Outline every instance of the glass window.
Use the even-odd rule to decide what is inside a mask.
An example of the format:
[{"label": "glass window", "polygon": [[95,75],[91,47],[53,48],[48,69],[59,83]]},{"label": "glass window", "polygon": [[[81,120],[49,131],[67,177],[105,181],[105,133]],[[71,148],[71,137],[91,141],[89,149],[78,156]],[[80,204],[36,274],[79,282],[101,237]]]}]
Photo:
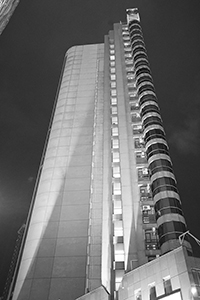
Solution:
[{"label": "glass window", "polygon": [[151,227],[153,228],[145,229],[145,241],[146,249],[149,250],[154,250],[159,249],[158,238],[157,231],[155,227]]},{"label": "glass window", "polygon": [[118,117],[116,116],[112,116],[112,125],[117,125],[118,123]]},{"label": "glass window", "polygon": [[114,149],[118,149],[119,147],[119,140],[117,139],[113,139],[112,142],[112,148]]},{"label": "glass window", "polygon": [[111,95],[114,96],[116,96],[117,92],[116,89],[112,89],[111,91]]},{"label": "glass window", "polygon": [[121,183],[118,181],[114,182],[113,183],[113,195],[121,195]]},{"label": "glass window", "polygon": [[155,283],[153,283],[149,285],[149,297],[150,295],[149,299],[152,300],[156,300],[157,299],[156,294],[156,290]]},{"label": "glass window", "polygon": [[115,97],[111,97],[111,103],[112,105],[116,105],[117,103],[117,98]]},{"label": "glass window", "polygon": [[135,148],[143,148],[144,146],[144,142],[143,138],[137,138],[135,139],[134,140]]},{"label": "glass window", "polygon": [[110,61],[110,66],[113,67],[115,66],[115,61]]},{"label": "glass window", "polygon": [[137,300],[142,300],[142,298],[141,289],[139,289],[135,291],[134,294],[134,299]]},{"label": "glass window", "polygon": [[113,152],[112,155],[112,161],[115,162],[119,162],[120,160],[119,156],[119,152]]},{"label": "glass window", "polygon": [[115,56],[114,55],[110,55],[110,60],[112,60],[110,61],[115,60]]},{"label": "glass window", "polygon": [[114,49],[114,44],[110,44],[110,49]]},{"label": "glass window", "polygon": [[119,127],[115,127],[113,128],[112,129],[112,136],[118,136],[119,133],[118,128]]},{"label": "glass window", "polygon": [[114,166],[113,169],[113,177],[116,178],[120,178],[120,167],[118,166]]},{"label": "glass window", "polygon": [[115,73],[116,71],[117,70],[113,67],[111,67],[110,70],[111,73]]},{"label": "glass window", "polygon": [[111,109],[111,113],[113,114],[117,114],[117,106],[112,106]]},{"label": "glass window", "polygon": [[114,200],[114,214],[122,214],[122,204],[121,200]]},{"label": "glass window", "polygon": [[[122,221],[115,221],[114,224],[114,235],[117,236],[123,236],[123,225]],[[114,252],[117,254],[122,254],[123,252],[124,251],[120,251],[124,248],[120,249],[119,246],[118,247],[118,249],[116,250],[119,250]],[[116,246],[118,245],[121,245],[119,244],[114,245]],[[123,243],[122,246],[123,248]]]},{"label": "glass window", "polygon": [[168,277],[163,278],[163,282],[165,293],[166,294],[170,294],[172,292],[172,288],[170,276],[166,276]]},{"label": "glass window", "polygon": [[193,295],[196,296],[200,297],[200,270],[198,269],[192,269],[192,271],[191,269],[193,278],[194,284],[195,285],[191,288],[194,290]]},{"label": "glass window", "polygon": [[111,56],[113,54],[115,54],[115,50],[113,49],[111,50],[110,51]]},{"label": "glass window", "polygon": [[133,134],[139,134],[143,133],[143,129],[142,125],[133,125]]},{"label": "glass window", "polygon": [[110,76],[111,80],[116,80],[116,75],[115,74],[111,74]]},{"label": "glass window", "polygon": [[[116,82],[115,81],[111,81],[111,88],[116,88]],[[111,93],[112,93],[112,92],[111,91]]]}]

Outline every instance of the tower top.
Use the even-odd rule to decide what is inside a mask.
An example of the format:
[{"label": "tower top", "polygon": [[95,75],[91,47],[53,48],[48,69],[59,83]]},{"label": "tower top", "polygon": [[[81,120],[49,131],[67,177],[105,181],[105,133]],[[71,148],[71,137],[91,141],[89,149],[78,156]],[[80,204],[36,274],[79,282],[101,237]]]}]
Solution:
[{"label": "tower top", "polygon": [[140,17],[139,15],[138,8],[130,8],[126,10],[127,16],[127,23],[132,22],[130,21],[136,20],[140,21]]}]

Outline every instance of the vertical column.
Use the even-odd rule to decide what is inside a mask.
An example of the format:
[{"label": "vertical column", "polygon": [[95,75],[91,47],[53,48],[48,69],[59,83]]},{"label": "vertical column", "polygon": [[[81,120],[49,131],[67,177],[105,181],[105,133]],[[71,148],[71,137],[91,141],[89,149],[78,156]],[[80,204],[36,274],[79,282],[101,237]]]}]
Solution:
[{"label": "vertical column", "polygon": [[[147,56],[138,13],[134,9],[128,11],[128,23],[131,40],[132,56],[134,61],[135,71],[137,79],[136,84],[139,97],[140,113],[142,120],[142,124],[144,132],[144,138],[147,157],[150,171],[151,185],[155,206],[158,229],[159,241],[162,253],[164,253],[179,246],[178,236],[186,231],[186,225],[181,208],[181,204],[174,175],[166,141],[155,93]],[[185,241],[185,245],[190,248],[189,242]]]}]

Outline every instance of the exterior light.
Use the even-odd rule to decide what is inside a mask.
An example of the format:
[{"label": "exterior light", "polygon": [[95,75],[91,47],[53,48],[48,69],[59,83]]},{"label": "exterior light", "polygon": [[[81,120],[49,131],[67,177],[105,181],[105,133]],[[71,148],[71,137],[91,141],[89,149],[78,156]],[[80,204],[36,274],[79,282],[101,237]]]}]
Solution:
[{"label": "exterior light", "polygon": [[192,286],[191,288],[191,292],[193,296],[197,296],[197,290],[195,286]]}]

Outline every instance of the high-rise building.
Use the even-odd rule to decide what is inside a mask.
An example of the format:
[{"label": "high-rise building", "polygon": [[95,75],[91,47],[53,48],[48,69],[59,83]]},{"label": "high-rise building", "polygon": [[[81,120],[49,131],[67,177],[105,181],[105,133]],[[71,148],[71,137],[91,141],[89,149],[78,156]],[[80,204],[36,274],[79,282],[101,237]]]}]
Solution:
[{"label": "high-rise building", "polygon": [[10,19],[15,10],[15,9],[19,3],[19,0],[0,0],[0,34],[2,33]]},{"label": "high-rise building", "polygon": [[31,300],[120,299],[150,300],[161,299],[186,299],[200,295],[200,262],[192,256],[192,250],[186,233],[187,229],[173,171],[149,65],[137,9],[127,9],[127,24],[114,24],[113,30],[106,36],[103,44],[75,46],[67,51],[49,135],[36,192],[29,215],[23,248],[23,253],[14,291],[13,300]]}]

